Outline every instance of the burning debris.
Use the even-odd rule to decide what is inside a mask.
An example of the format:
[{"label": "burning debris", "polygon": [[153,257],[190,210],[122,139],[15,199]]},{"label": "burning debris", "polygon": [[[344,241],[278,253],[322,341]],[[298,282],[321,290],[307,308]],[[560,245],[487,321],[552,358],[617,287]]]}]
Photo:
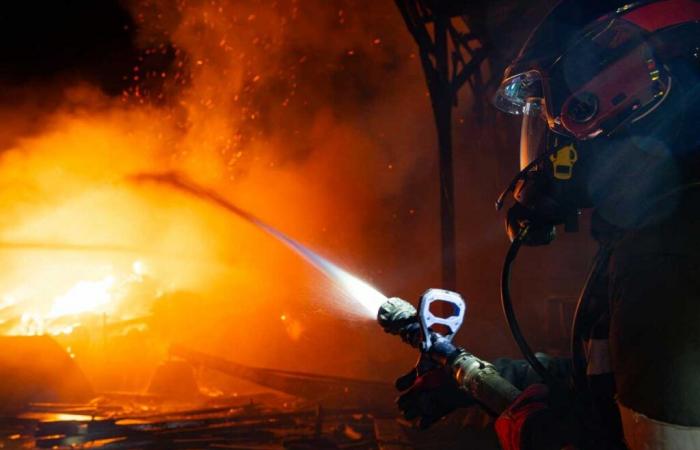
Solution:
[{"label": "burning debris", "polygon": [[249,367],[237,363],[177,346],[173,346],[170,351],[172,355],[181,357],[193,364],[219,371],[235,377],[248,380],[256,384],[311,401],[326,408],[354,407],[364,411],[381,412],[385,415],[391,415],[394,396],[392,387],[389,383],[357,380],[339,377],[323,376],[313,374]]},{"label": "burning debris", "polygon": [[[24,391],[12,389],[8,395],[3,394],[5,409],[0,416],[0,443],[6,448],[103,448],[107,449],[166,448],[291,449],[347,449],[452,448],[455,436],[439,439],[426,435],[407,434],[394,419],[392,389],[383,383],[251,367],[177,346],[171,349],[171,354],[182,359],[171,359],[156,370],[147,393],[93,392],[89,384],[66,354],[49,337],[9,337],[0,340],[4,368],[11,360],[26,359],[30,353],[41,353],[44,357],[38,365],[16,364],[17,372],[0,374],[13,388],[12,377],[22,377]],[[241,395],[209,395],[198,386],[201,374],[197,367],[224,373],[228,376],[250,380],[261,386],[272,388],[272,392]],[[490,441],[487,432],[467,431],[466,438],[488,447]],[[7,410],[12,395],[22,401],[15,402],[16,411]]]},{"label": "burning debris", "polygon": [[196,409],[140,414],[114,407],[104,408],[87,405],[37,404],[32,407],[32,411],[0,425],[0,440],[7,446],[30,448],[94,448],[117,449],[152,448],[317,449],[340,449],[344,448],[365,449],[376,448],[373,416],[359,410],[324,410],[320,408],[285,408],[257,402],[255,396],[229,405]]},{"label": "burning debris", "polygon": [[[0,427],[0,441],[5,447],[38,448],[282,448],[294,449],[315,448],[376,448],[377,442],[374,433],[375,418],[390,415],[391,401],[384,398],[391,390],[385,384],[249,367],[175,346],[170,352],[187,360],[172,360],[158,367],[147,394],[95,393],[73,361],[48,336],[36,337],[9,337],[0,339],[2,353],[3,405]],[[293,395],[269,393],[240,396],[207,396],[200,391],[191,363],[212,369]],[[42,355],[32,365],[26,361],[32,353]]]}]

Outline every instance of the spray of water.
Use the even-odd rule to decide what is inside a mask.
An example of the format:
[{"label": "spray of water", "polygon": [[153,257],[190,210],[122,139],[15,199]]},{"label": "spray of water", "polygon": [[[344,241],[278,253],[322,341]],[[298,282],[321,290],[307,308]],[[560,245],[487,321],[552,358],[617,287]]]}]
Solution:
[{"label": "spray of water", "polygon": [[268,224],[249,212],[238,207],[217,193],[193,182],[176,173],[169,172],[167,173],[147,173],[135,175],[131,179],[137,182],[153,182],[166,185],[214,204],[234,214],[264,231],[291,249],[324,274],[350,298],[356,303],[348,306],[361,315],[368,318],[375,318],[380,307],[388,298],[369,284],[349,273]]}]

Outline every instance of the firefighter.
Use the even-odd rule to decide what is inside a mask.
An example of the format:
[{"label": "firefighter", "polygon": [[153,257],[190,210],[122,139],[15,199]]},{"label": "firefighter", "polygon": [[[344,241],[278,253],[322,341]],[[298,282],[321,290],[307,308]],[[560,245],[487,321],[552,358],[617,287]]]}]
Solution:
[{"label": "firefighter", "polygon": [[[592,235],[601,247],[579,302],[573,326],[572,359],[539,358],[566,389],[560,393],[539,382],[525,362],[502,359],[493,363],[499,372],[523,392],[494,422],[501,446],[506,450],[555,449],[700,449],[700,0],[663,0],[628,3],[594,0],[560,0],[531,35],[513,63],[507,69],[494,103],[503,112],[521,116],[520,173],[511,186],[515,203],[507,213],[507,231],[511,239],[522,238],[527,245],[550,244],[557,224],[572,228],[581,209],[592,209]],[[426,426],[457,407],[472,403],[449,377],[455,369],[449,366],[417,378],[397,401],[405,416]]]}]

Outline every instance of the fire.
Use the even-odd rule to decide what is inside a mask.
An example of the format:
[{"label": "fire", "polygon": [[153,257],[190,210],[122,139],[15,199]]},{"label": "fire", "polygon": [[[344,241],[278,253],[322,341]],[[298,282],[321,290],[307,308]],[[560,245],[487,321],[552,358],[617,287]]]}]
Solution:
[{"label": "fire", "polygon": [[[137,173],[178,171],[205,185],[334,260],[341,255],[351,268],[390,262],[390,242],[379,256],[364,232],[386,225],[379,218],[390,216],[413,162],[405,148],[431,148],[431,132],[414,127],[424,113],[423,80],[407,53],[414,47],[391,3],[370,2],[345,10],[340,21],[335,2],[280,2],[269,8],[258,1],[192,0],[155,2],[131,2],[138,57],[121,93],[114,95],[72,75],[36,90],[38,98],[48,91],[50,100],[5,107],[12,123],[0,130],[0,264],[0,334],[53,334],[71,340],[71,353],[79,360],[90,350],[101,363],[105,347],[124,354],[127,362],[139,355],[159,358],[169,342],[189,339],[227,353],[235,340],[237,352],[259,365],[279,363],[279,356],[247,343],[248,328],[262,328],[284,308],[284,315],[275,330],[295,343],[320,336],[331,320],[312,313],[319,310],[332,314],[350,308],[356,316],[372,317],[385,297],[370,285],[337,267],[328,269],[340,289],[330,289],[324,278],[266,235],[210,206],[166,190],[135,187],[126,180]],[[168,60],[165,67],[149,69],[153,60]],[[404,97],[406,92],[417,92],[417,101]]]},{"label": "fire", "polygon": [[100,280],[94,281],[85,280],[77,282],[69,291],[53,300],[53,304],[48,317],[53,318],[69,315],[75,315],[87,312],[100,312],[100,309],[112,301],[113,293],[111,292],[115,284],[116,278],[111,275]]},{"label": "fire", "polygon": [[8,334],[10,334],[40,335],[44,333],[44,321],[42,317],[37,314],[30,313],[25,312],[21,316],[19,329],[13,331]]},{"label": "fire", "polygon": [[[119,276],[111,274],[94,279],[77,280],[63,292],[54,296],[50,302],[38,301],[31,302],[31,291],[26,291],[27,298],[16,298],[12,296],[5,296],[0,306],[0,315],[4,309],[6,318],[1,322],[7,322],[9,317],[21,310],[18,324],[6,334],[31,335],[69,335],[79,326],[83,326],[86,317],[108,315],[114,320],[127,319],[138,311],[127,304],[138,287],[144,283],[147,271],[146,264],[138,260],[131,263],[131,272],[124,272]],[[47,296],[47,291],[40,289],[36,292]]]}]

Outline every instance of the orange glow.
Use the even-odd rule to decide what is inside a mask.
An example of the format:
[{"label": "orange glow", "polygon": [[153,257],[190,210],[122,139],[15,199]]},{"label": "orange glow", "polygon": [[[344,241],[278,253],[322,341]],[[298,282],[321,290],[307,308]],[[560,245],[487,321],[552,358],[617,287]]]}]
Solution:
[{"label": "orange glow", "polygon": [[285,315],[281,318],[284,324],[284,328],[287,335],[291,340],[295,341],[299,340],[304,332],[304,328],[301,322],[293,318],[290,318]]},{"label": "orange glow", "polygon": [[[370,23],[346,11],[340,33],[336,7],[322,2],[283,2],[271,8],[252,1],[204,0],[128,2],[134,19],[141,61],[128,76],[135,82],[114,96],[83,80],[60,80],[41,87],[57,101],[0,108],[0,117],[11,117],[13,123],[0,131],[0,208],[0,335],[53,335],[100,388],[142,390],[156,364],[166,358],[168,345],[179,342],[225,355],[243,363],[296,370],[351,371],[351,364],[340,360],[330,364],[311,362],[312,338],[328,348],[361,341],[351,324],[338,333],[338,322],[373,317],[384,295],[360,279],[378,278],[381,260],[370,266],[383,242],[368,239],[365,231],[398,226],[384,207],[401,193],[414,161],[402,156],[409,147],[432,148],[432,129],[414,126],[429,111],[422,97],[424,83],[419,67],[406,55],[415,48],[392,4],[368,3]],[[304,261],[264,233],[217,208],[162,186],[136,186],[128,180],[136,173],[177,172],[211,189],[357,274],[337,273],[344,286],[358,299],[356,315],[347,318],[341,306],[353,302]],[[174,55],[166,70],[149,73],[149,58],[169,51]],[[158,89],[146,89],[155,76],[160,82]],[[417,92],[418,103],[406,98],[406,92]],[[391,19],[394,33],[381,24]],[[337,358],[352,358],[347,352],[337,352]],[[392,148],[392,135],[402,139]],[[388,245],[380,251],[389,254],[394,250]],[[127,375],[110,373],[116,367]]]}]

